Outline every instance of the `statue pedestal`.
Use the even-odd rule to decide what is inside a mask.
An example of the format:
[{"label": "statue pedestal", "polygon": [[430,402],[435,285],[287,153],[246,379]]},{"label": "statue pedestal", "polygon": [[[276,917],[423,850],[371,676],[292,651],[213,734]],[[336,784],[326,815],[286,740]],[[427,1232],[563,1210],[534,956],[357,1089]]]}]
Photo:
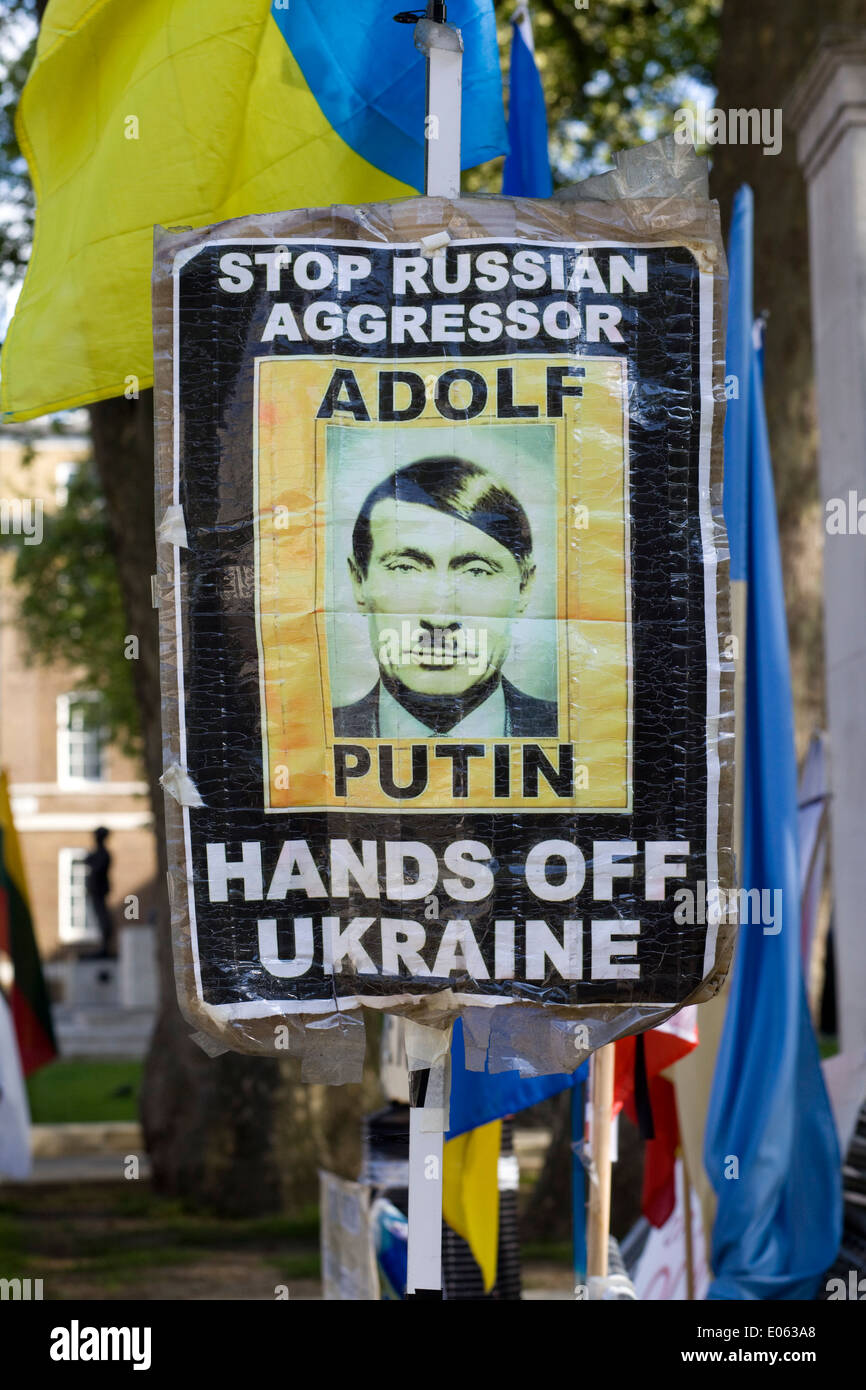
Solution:
[{"label": "statue pedestal", "polygon": [[69,961],[65,1003],[75,1007],[88,1007],[98,1005],[117,1007],[120,1000],[118,962],[113,959],[101,959],[81,957]]},{"label": "statue pedestal", "polygon": [[119,984],[120,1004],[125,1007],[137,1007],[156,1008],[158,1000],[158,985],[155,932],[154,926],[139,924],[134,926],[122,926],[119,932]]}]

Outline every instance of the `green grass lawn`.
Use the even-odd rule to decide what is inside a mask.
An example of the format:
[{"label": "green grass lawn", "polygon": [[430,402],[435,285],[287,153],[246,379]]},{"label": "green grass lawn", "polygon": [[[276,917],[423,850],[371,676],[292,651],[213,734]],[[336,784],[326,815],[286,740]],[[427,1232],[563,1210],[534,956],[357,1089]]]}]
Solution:
[{"label": "green grass lawn", "polygon": [[134,1121],[138,1120],[138,1095],[141,1082],[142,1064],[137,1061],[76,1061],[58,1060],[34,1072],[27,1081],[32,1122],[39,1123]]},{"label": "green grass lawn", "polygon": [[274,1300],[277,1288],[288,1284],[291,1296],[318,1297],[320,1268],[318,1209],[310,1206],[292,1217],[274,1216],[244,1219],[221,1219],[185,1210],[182,1203],[155,1195],[146,1181],[105,1184],[25,1186],[0,1190],[0,1278],[43,1278],[46,1300],[249,1298]]},{"label": "green grass lawn", "polygon": [[[181,1201],[154,1194],[146,1180],[0,1187],[0,1278],[43,1278],[46,1301],[250,1299],[273,1301],[287,1286],[291,1300],[321,1297],[318,1210],[311,1205],[290,1216],[276,1215],[239,1219],[219,1218],[186,1209]],[[526,1288],[572,1289],[571,1245],[536,1243],[522,1248],[523,1275]]]},{"label": "green grass lawn", "polygon": [[837,1054],[839,1050],[838,1040],[838,1036],[832,1036],[818,1032],[817,1036],[818,1040],[820,1059],[824,1060]]}]

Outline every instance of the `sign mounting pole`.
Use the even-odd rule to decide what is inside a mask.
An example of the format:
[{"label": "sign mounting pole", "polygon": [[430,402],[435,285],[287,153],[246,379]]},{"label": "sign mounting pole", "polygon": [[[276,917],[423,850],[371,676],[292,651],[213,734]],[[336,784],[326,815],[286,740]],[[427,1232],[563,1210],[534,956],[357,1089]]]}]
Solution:
[{"label": "sign mounting pole", "polygon": [[444,1133],[448,1124],[448,1104],[450,1088],[450,1061],[451,1027],[436,1029],[406,1020],[404,1032],[409,1073],[410,1118],[409,1151],[407,1286],[407,1299],[442,1300],[442,1228]]},{"label": "sign mounting pole", "polygon": [[442,1300],[442,1227],[444,1130],[425,1130],[425,1101],[432,1069],[424,1069],[410,1074],[410,1110],[408,1210],[407,1299]]},{"label": "sign mounting pole", "polygon": [[[407,1298],[414,1299],[442,1299],[442,1221],[444,1129],[447,1124],[444,1109],[442,1129],[436,1132],[430,1122],[429,1093],[431,1079],[447,1077],[447,1056],[432,1067],[410,1072],[410,1116]],[[414,45],[427,59],[425,134],[425,195],[455,198],[460,196],[462,68],[463,46],[461,31],[448,23],[445,0],[428,0],[426,12],[406,13],[394,16],[400,22],[415,22]],[[425,1099],[429,1102],[425,1117]]]},{"label": "sign mounting pole", "polygon": [[414,44],[427,58],[425,138],[425,191],[426,196],[460,197],[460,176],[462,68],[463,44],[461,30],[447,23],[446,4],[441,0],[428,0],[426,11],[408,11],[395,16],[397,22],[415,23]]}]

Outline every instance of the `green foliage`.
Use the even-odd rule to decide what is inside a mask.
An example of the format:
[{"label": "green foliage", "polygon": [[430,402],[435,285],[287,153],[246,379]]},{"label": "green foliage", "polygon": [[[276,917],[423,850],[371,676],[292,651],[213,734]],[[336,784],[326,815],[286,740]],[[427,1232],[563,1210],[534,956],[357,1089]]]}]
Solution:
[{"label": "green foliage", "polygon": [[0,281],[7,283],[18,279],[28,258],[32,231],[34,200],[24,160],[20,152],[14,130],[14,113],[35,52],[37,0],[5,0],[0,15],[0,205],[4,209],[0,221]]},{"label": "green foliage", "polygon": [[[572,0],[532,0],[530,7],[537,61],[545,90],[555,187],[608,168],[612,152],[639,144],[673,130],[672,113],[694,93],[695,84],[711,85],[718,46],[721,0],[588,0],[582,9]],[[503,67],[507,84],[514,0],[495,0]],[[486,164],[466,178],[466,189],[496,192],[500,190],[502,159]]]},{"label": "green foliage", "polygon": [[527,1242],[521,1245],[521,1254],[524,1260],[572,1266],[574,1258],[573,1244],[565,1242],[541,1241],[539,1242]]},{"label": "green foliage", "polygon": [[13,575],[19,598],[19,626],[31,661],[47,666],[63,663],[79,673],[76,688],[99,692],[104,698],[98,721],[130,754],[138,751],[139,720],[132,678],[132,663],[124,656],[126,624],[105,505],[92,464],[83,464],[69,481],[65,505],[43,515],[43,538],[39,545],[27,545],[15,536],[7,539],[18,548]]}]

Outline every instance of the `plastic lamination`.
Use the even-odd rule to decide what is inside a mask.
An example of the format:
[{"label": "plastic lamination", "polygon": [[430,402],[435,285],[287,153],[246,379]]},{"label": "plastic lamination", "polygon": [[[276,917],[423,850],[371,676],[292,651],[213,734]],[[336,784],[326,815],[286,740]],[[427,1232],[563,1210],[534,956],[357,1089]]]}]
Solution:
[{"label": "plastic lamination", "polygon": [[157,235],[154,292],[158,471],[156,500],[166,808],[178,1001],[194,1032],[248,1054],[298,1053],[307,1081],[359,1080],[367,1008],[443,1028],[463,1014],[468,1067],[536,1073],[571,1071],[597,1046],[650,1026],[717,991],[729,965],[735,926],[732,842],[733,658],[721,500],[726,268],[717,212],[695,157],[675,168],[662,143],[620,177],[552,201],[473,197],[295,211]]}]

